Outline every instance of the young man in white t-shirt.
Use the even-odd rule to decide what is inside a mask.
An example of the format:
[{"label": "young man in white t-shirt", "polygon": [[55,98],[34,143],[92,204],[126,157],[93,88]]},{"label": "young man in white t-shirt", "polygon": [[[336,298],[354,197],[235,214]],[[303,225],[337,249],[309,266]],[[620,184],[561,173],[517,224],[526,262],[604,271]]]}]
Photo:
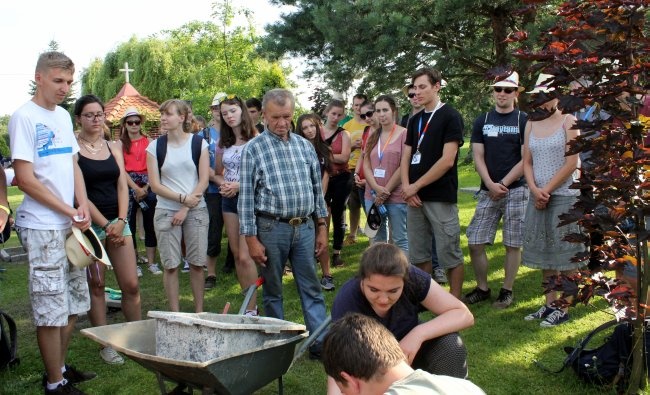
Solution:
[{"label": "young man in white t-shirt", "polygon": [[9,123],[10,144],[17,185],[25,195],[23,202],[17,210],[15,220],[18,233],[29,259],[29,291],[39,348],[46,371],[43,381],[46,394],[68,393],[82,394],[73,384],[94,378],[96,373],[79,371],[64,363],[68,346],[78,314],[90,309],[89,291],[84,270],[71,267],[67,259],[64,244],[72,225],[85,231],[90,225],[90,216],[84,181],[75,158],[79,149],[74,134],[70,114],[58,105],[65,99],[73,82],[74,64],[66,55],[53,51],[41,54],[37,62],[35,74],[36,91],[32,99],[14,112]]},{"label": "young man in white t-shirt", "polygon": [[484,395],[483,391],[470,381],[454,377],[432,374],[422,370],[415,370],[408,364],[404,353],[395,337],[387,328],[374,318],[356,313],[350,313],[333,323],[323,342],[323,363],[325,371],[336,383],[339,390],[348,395],[358,394],[413,395],[435,394],[474,395]]}]

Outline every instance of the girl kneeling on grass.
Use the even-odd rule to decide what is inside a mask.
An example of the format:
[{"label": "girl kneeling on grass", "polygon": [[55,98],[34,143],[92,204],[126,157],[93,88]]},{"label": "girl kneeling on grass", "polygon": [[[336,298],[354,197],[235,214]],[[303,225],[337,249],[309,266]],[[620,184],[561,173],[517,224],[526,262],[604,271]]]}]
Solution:
[{"label": "girl kneeling on grass", "polygon": [[[359,275],[345,283],[335,298],[332,309],[332,322],[351,312],[359,313],[375,318],[391,331],[398,341],[410,365],[417,369],[422,369],[434,374],[463,378],[467,378],[467,351],[457,332],[473,325],[474,319],[468,308],[460,301],[433,281],[430,275],[410,264],[404,252],[395,245],[377,242],[367,249],[361,258]],[[436,317],[426,322],[419,322],[418,313],[429,310]],[[328,394],[338,394],[338,388],[332,378],[328,376]]]}]

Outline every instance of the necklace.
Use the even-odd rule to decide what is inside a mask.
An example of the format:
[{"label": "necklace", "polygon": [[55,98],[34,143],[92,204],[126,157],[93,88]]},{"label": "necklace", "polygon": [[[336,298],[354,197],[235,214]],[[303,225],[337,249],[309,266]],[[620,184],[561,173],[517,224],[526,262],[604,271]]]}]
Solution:
[{"label": "necklace", "polygon": [[[90,154],[95,155],[101,151],[104,145],[104,141],[101,136],[96,139],[95,141],[91,142],[85,139],[80,135],[78,140],[81,140],[81,146],[87,150]],[[99,141],[99,146],[95,148],[95,144]]]}]

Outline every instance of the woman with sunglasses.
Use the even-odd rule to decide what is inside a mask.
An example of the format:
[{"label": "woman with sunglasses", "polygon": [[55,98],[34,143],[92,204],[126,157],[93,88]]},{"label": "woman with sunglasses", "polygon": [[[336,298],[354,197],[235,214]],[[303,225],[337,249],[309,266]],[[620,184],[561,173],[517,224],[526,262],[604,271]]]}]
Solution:
[{"label": "woman with sunglasses", "polygon": [[[384,243],[376,243],[369,247],[362,255],[357,276],[351,279],[343,285],[333,301],[331,316],[333,323],[349,313],[358,313],[374,318],[387,328],[397,339],[409,365],[416,369],[421,369],[433,374],[444,375],[461,378],[467,378],[467,351],[458,331],[470,327],[474,324],[474,317],[466,306],[434,281],[429,274],[410,264],[404,252],[395,245]],[[333,378],[328,377],[328,395],[341,394]],[[419,313],[425,311],[433,314],[434,318],[424,322],[420,322]]]},{"label": "woman with sunglasses", "polygon": [[351,143],[349,133],[338,125],[345,113],[345,104],[339,100],[331,100],[325,109],[324,113],[326,120],[322,133],[322,138],[331,149],[333,157],[328,188],[325,199],[329,209],[333,228],[333,249],[332,262],[334,266],[339,267],[345,265],[340,256],[345,232],[345,210],[347,201],[352,189],[352,176],[348,167],[348,163],[351,151]]},{"label": "woman with sunglasses", "polygon": [[[235,268],[242,291],[254,284],[258,276],[256,265],[250,256],[245,237],[239,233],[239,220],[237,207],[239,198],[239,181],[242,152],[246,144],[258,134],[257,129],[253,123],[244,102],[235,96],[229,96],[220,103],[221,115],[221,133],[216,152],[215,169],[215,178],[220,188],[220,192],[222,196],[222,211],[229,244],[235,259]],[[246,315],[257,316],[258,312],[254,296],[249,303],[245,312]]]},{"label": "woman with sunglasses", "polygon": [[[80,147],[78,163],[83,175],[87,191],[93,228],[99,239],[104,241],[108,256],[112,263],[117,282],[121,291],[121,308],[127,321],[141,320],[141,303],[136,270],[136,258],[129,226],[126,217],[128,213],[128,188],[121,147],[116,143],[105,140],[103,127],[105,121],[104,106],[100,99],[93,95],[85,95],[78,99],[74,108],[75,120],[80,127],[80,132],[77,138]],[[91,308],[88,314],[92,326],[102,326],[107,324],[105,293],[105,266],[96,262],[87,267],[87,275],[91,298]],[[105,362],[111,364],[120,364],[124,362],[123,358],[110,347],[104,347],[99,354]]]},{"label": "woman with sunglasses", "polygon": [[[329,182],[329,175],[332,159],[332,155],[330,147],[322,140],[321,133],[323,125],[318,115],[311,113],[301,115],[297,121],[296,133],[310,141],[313,145],[320,163],[323,193],[326,194]],[[334,280],[330,270],[330,260],[328,250],[324,249],[322,253],[317,257],[323,274],[321,281],[321,286],[325,291],[335,290]]]},{"label": "woman with sunglasses", "polygon": [[[163,274],[155,261],[157,242],[155,234],[153,218],[157,201],[156,196],[150,188],[147,172],[146,151],[151,139],[143,134],[142,125],[144,118],[135,107],[129,107],[120,122],[121,130],[119,143],[123,152],[125,168],[127,175],[126,179],[129,187],[129,228],[133,230],[132,238],[137,257],[138,256],[136,231],[136,221],[138,208],[142,214],[142,221],[145,237],[146,260],[150,272],[155,275]],[[141,268],[137,266],[138,276],[142,276]]]},{"label": "woman with sunglasses", "polygon": [[[190,108],[184,100],[172,99],[160,104],[160,123],[161,129],[167,130],[167,134],[151,142],[147,148],[147,168],[151,188],[157,195],[158,200],[154,216],[154,226],[157,238],[161,262],[164,269],[163,280],[170,311],[180,311],[178,268],[182,258],[181,242],[185,243],[186,258],[190,267],[190,285],[194,300],[194,311],[203,312],[204,280],[203,268],[207,252],[207,235],[209,218],[205,201],[203,195],[208,185],[209,169],[208,143],[200,136],[191,134],[191,121]],[[164,160],[159,165],[158,152],[158,144],[166,145]],[[193,153],[196,139],[200,141],[200,154]]]},{"label": "woman with sunglasses", "polygon": [[[375,111],[374,104],[368,101],[364,101],[360,106],[360,117],[367,125],[363,131],[361,141],[360,156],[353,174],[353,180],[359,193],[359,199],[363,202],[364,200],[366,184],[363,165],[368,137],[379,125],[373,115]],[[362,205],[364,212],[368,213],[364,204]]]},{"label": "woman with sunglasses", "polygon": [[375,115],[380,126],[369,136],[365,150],[364,163],[364,172],[367,186],[364,197],[367,211],[374,204],[378,206],[383,205],[387,210],[387,215],[382,217],[382,222],[373,242],[386,242],[388,238],[388,230],[390,226],[390,237],[393,243],[406,253],[408,252],[408,241],[406,233],[406,218],[407,206],[401,195],[400,164],[403,144],[406,137],[406,128],[396,124],[397,107],[393,97],[386,95],[381,95],[375,101]]}]

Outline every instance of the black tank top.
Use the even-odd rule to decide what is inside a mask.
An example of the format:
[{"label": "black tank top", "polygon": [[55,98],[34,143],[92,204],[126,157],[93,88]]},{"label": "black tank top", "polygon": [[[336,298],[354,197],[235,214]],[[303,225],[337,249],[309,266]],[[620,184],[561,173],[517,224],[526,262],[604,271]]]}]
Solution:
[{"label": "black tank top", "polygon": [[117,181],[120,175],[120,169],[109,147],[109,157],[104,160],[96,160],[90,159],[80,154],[78,157],[78,163],[83,175],[88,198],[107,219],[111,220],[118,217]]}]

